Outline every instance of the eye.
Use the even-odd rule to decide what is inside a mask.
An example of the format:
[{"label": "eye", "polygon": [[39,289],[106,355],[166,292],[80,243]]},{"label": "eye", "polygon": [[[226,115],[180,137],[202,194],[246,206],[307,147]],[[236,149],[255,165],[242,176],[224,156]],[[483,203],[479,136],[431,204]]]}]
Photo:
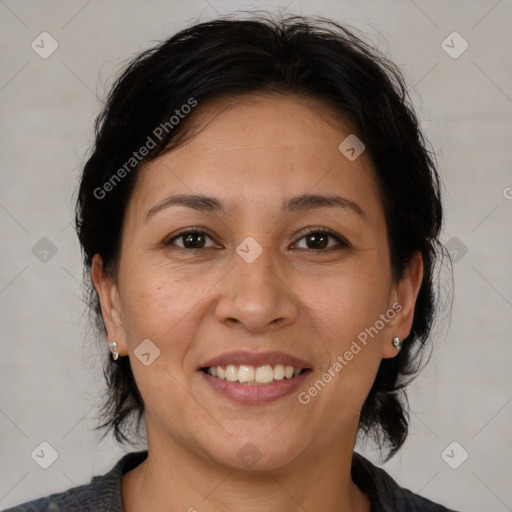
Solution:
[{"label": "eye", "polygon": [[[188,229],[172,237],[172,238],[165,242],[165,246],[171,245],[175,245],[182,249],[200,249],[214,247],[220,247],[215,244],[210,236],[203,231],[195,229]],[[207,240],[213,241],[212,245],[206,246]],[[174,242],[180,240],[181,244],[176,243]]]},{"label": "eye", "polygon": [[[336,244],[329,245],[329,239],[337,241],[338,248],[342,247],[343,248],[349,247],[349,243],[342,237],[324,228],[312,228],[295,244],[299,249],[314,250],[336,249]],[[298,246],[302,240],[305,240],[305,246]]]},{"label": "eye", "polygon": [[[342,237],[325,228],[310,228],[299,240],[295,245],[298,249],[315,250],[321,250],[341,248],[350,246],[350,244]],[[187,250],[215,248],[220,248],[207,233],[198,229],[187,229],[174,236],[165,242],[165,246],[173,245],[181,249]],[[333,244],[332,241],[338,242]],[[305,247],[303,242],[301,241],[305,241]],[[208,239],[210,243],[208,246]]]}]

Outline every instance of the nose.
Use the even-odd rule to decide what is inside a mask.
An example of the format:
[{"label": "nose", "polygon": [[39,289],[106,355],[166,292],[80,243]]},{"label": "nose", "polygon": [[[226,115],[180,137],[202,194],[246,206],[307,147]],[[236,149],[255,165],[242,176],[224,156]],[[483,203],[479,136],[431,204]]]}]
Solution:
[{"label": "nose", "polygon": [[270,249],[266,248],[254,262],[248,263],[236,253],[233,256],[233,268],[220,283],[220,297],[216,304],[215,314],[218,321],[230,327],[241,326],[251,333],[260,333],[279,328],[292,324],[297,320],[299,312],[299,302],[293,292],[291,283],[287,281],[284,273],[278,267]]}]

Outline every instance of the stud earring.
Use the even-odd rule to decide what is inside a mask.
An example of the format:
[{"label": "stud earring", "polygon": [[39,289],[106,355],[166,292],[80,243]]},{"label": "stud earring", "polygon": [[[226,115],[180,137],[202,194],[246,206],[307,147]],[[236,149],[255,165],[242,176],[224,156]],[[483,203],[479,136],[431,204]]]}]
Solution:
[{"label": "stud earring", "polygon": [[119,358],[119,354],[117,348],[117,342],[111,342],[113,343],[109,343],[109,348],[112,355],[112,359],[115,361]]},{"label": "stud earring", "polygon": [[398,337],[394,337],[392,341],[393,345],[395,346],[399,353],[401,349],[403,341]]}]

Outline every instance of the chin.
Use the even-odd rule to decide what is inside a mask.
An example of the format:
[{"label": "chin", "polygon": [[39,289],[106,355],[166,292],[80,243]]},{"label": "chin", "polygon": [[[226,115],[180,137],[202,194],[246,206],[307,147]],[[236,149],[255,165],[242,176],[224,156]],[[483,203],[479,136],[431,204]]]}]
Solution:
[{"label": "chin", "polygon": [[265,471],[278,469],[293,463],[304,449],[304,440],[294,438],[299,430],[295,430],[293,435],[281,434],[264,432],[245,436],[236,436],[227,439],[227,443],[223,445],[217,443],[215,453],[210,452],[210,456],[220,465],[233,470],[242,471]]}]

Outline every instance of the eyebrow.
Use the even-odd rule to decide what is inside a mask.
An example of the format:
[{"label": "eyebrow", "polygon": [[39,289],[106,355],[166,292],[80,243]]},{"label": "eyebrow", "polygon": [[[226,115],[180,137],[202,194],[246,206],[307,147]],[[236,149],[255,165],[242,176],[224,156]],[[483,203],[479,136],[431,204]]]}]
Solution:
[{"label": "eyebrow", "polygon": [[166,198],[148,210],[145,216],[145,222],[147,222],[150,218],[163,209],[173,206],[183,206],[195,209],[200,211],[213,212],[221,212],[225,213],[224,207],[220,201],[212,197],[198,194],[189,195],[183,194],[178,194]]},{"label": "eyebrow", "polygon": [[[327,207],[340,207],[351,211],[361,217],[366,218],[366,214],[358,204],[346,198],[336,195],[303,194],[292,198],[285,203],[283,210],[284,214],[292,212],[302,212],[318,208]],[[221,201],[213,197],[197,194],[178,194],[166,198],[148,210],[145,216],[145,223],[157,213],[164,209],[174,206],[184,206],[201,211],[215,213],[220,212],[225,213],[225,209]]]},{"label": "eyebrow", "polygon": [[340,207],[351,211],[362,217],[366,217],[366,214],[358,204],[346,198],[336,195],[304,194],[290,199],[286,204],[284,209],[284,213],[306,211],[312,209],[324,207]]}]

